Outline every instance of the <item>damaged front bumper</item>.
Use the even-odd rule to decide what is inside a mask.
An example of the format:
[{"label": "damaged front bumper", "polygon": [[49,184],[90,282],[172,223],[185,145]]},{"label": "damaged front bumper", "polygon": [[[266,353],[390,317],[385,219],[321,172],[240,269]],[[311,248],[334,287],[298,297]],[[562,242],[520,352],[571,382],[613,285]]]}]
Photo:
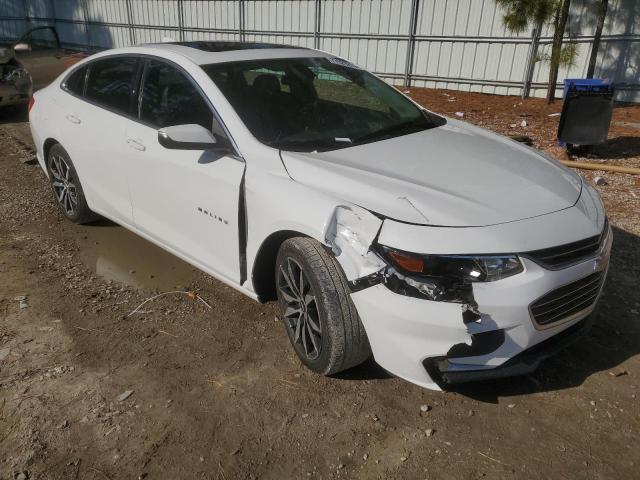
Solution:
[{"label": "damaged front bumper", "polygon": [[[504,226],[472,229],[479,234],[470,236],[476,243],[496,244],[500,252],[522,252],[514,246],[524,244],[522,235],[533,240],[532,233],[553,231],[556,238],[583,238],[597,232],[600,236],[597,252],[558,268],[547,268],[525,254],[517,254],[524,269],[515,275],[495,281],[471,283],[471,302],[438,300],[400,294],[392,291],[389,276],[395,274],[386,262],[380,270],[381,259],[364,246],[366,242],[390,244],[391,237],[402,244],[400,248],[417,250],[413,244],[425,244],[445,228],[405,225],[370,217],[358,212],[358,219],[346,216],[333,223],[335,227],[327,238],[342,265],[353,289],[351,296],[367,333],[375,360],[388,371],[411,382],[427,388],[439,389],[449,384],[522,374],[533,371],[542,360],[576,336],[570,332],[584,331],[589,324],[585,320],[594,310],[606,278],[612,241],[611,231],[600,208],[595,216],[579,206],[559,213],[526,221],[526,229],[509,223]],[[556,307],[543,305],[550,301],[563,304],[566,295],[584,295],[585,300],[570,300],[578,307],[565,314],[538,322],[537,312]],[[429,247],[461,253],[472,249],[456,243],[460,237],[447,236],[453,240]],[[344,257],[355,258],[357,254],[364,258],[358,271]],[[374,238],[370,235],[377,221],[380,228]],[[536,306],[542,302],[542,309],[535,310]],[[367,229],[360,227],[365,220]],[[408,235],[397,235],[398,230]],[[587,217],[599,219],[586,221]]]},{"label": "damaged front bumper", "polygon": [[593,313],[557,334],[538,344],[521,352],[498,367],[479,370],[463,370],[451,369],[447,357],[431,357],[424,360],[423,365],[431,377],[439,385],[443,387],[464,383],[499,379],[529,374],[535,371],[542,361],[564,349],[584,336],[592,326],[594,319]]},{"label": "damaged front bumper", "polygon": [[[592,259],[553,273],[524,258],[525,273],[496,282],[474,285],[473,293],[480,319],[464,323],[465,304],[425,300],[396,294],[382,283],[351,294],[367,333],[375,359],[383,368],[400,377],[426,388],[437,389],[448,384],[527,373],[533,370],[545,356],[545,350],[532,350],[538,345],[579,323],[593,311],[597,300],[575,314],[542,328],[532,318],[529,306],[538,298],[557,288],[594,273],[594,267],[602,270],[603,278],[598,288],[602,289],[607,263]],[[526,360],[522,365],[515,359],[522,353]],[[610,249],[610,242],[605,253],[607,259]]]}]

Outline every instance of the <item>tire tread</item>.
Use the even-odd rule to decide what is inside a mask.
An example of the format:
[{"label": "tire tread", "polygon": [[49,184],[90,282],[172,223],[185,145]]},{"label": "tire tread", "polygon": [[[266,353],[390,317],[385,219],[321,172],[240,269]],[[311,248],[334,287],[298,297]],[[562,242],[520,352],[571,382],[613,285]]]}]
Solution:
[{"label": "tire tread", "polygon": [[285,241],[281,247],[281,251],[291,249],[299,252],[306,260],[312,271],[305,273],[315,275],[316,279],[322,286],[322,292],[316,292],[316,296],[326,297],[325,307],[328,317],[329,329],[336,327],[341,330],[338,335],[332,335],[332,348],[326,364],[320,373],[328,376],[353,367],[365,361],[371,354],[369,342],[365,331],[356,309],[350,297],[350,289],[346,278],[336,259],[327,250],[324,246],[314,239],[306,237],[295,237]]}]

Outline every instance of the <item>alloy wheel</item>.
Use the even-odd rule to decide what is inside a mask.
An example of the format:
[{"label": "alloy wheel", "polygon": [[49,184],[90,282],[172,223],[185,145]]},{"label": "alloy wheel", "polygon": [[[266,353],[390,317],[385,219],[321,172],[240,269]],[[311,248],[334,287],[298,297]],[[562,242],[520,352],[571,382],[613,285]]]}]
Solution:
[{"label": "alloy wheel", "polygon": [[58,201],[68,216],[72,216],[76,213],[78,205],[77,192],[77,188],[73,173],[68,164],[62,156],[58,155],[51,155],[49,161],[49,169],[53,177],[52,184],[54,192]]},{"label": "alloy wheel", "polygon": [[315,295],[311,285],[299,263],[288,256],[280,266],[278,277],[278,288],[285,305],[284,318],[291,335],[293,342],[309,360],[316,360],[320,354],[322,343],[322,327]]}]

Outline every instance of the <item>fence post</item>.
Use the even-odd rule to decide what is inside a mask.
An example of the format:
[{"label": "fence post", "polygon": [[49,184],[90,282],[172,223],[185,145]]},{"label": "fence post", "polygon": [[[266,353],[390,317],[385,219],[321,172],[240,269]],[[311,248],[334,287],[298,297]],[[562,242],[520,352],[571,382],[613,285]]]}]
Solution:
[{"label": "fence post", "polygon": [[85,0],[81,0],[81,6],[83,14],[84,21],[85,39],[85,45],[88,52],[92,48],[89,26],[89,19],[88,8]]},{"label": "fence post", "polygon": [[134,22],[133,21],[133,14],[131,0],[126,0],[127,18],[128,18],[129,28],[130,43],[132,46],[137,44],[135,30],[133,26]]},{"label": "fence post", "polygon": [[[28,5],[28,4],[27,0],[23,0],[22,3],[24,16],[25,26],[25,31],[29,30],[31,26],[31,18],[29,14]],[[17,36],[17,38],[21,38],[19,37],[25,32],[22,32],[18,31]]]},{"label": "fence post", "polygon": [[246,41],[245,40],[245,5],[243,0],[239,0],[238,4],[239,8],[239,40],[242,42]]},{"label": "fence post", "polygon": [[183,0],[178,0],[178,21],[179,37],[180,41],[184,41],[185,40],[184,29],[184,17]]},{"label": "fence post", "polygon": [[49,2],[50,10],[52,15],[53,21],[53,25],[57,32],[57,16],[55,8],[55,4],[54,0],[50,0]]},{"label": "fence post", "polygon": [[529,47],[525,69],[521,95],[523,99],[529,97],[532,80],[534,71],[541,32],[542,24],[538,23],[532,31],[532,35],[531,42]]},{"label": "fence post", "polygon": [[321,0],[315,0],[315,6],[314,29],[314,48],[319,50],[320,46],[320,41],[321,19]]},{"label": "fence post", "polygon": [[410,16],[410,21],[405,68],[403,86],[408,88],[411,84],[411,77],[415,46],[415,37],[417,29],[417,21],[419,5],[419,0],[412,0]]}]

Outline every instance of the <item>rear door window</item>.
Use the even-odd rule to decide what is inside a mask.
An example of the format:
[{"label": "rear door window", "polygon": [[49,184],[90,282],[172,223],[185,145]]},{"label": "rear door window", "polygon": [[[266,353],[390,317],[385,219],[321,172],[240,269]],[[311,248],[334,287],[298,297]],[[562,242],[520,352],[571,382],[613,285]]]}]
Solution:
[{"label": "rear door window", "polygon": [[86,98],[102,106],[119,113],[129,113],[130,109],[132,94],[138,63],[137,58],[119,56],[102,59],[91,63],[86,89]]},{"label": "rear door window", "polygon": [[211,131],[213,124],[213,114],[203,96],[189,78],[176,68],[166,63],[153,60],[148,62],[143,79],[139,109],[139,116],[141,121],[155,128],[161,128],[169,126],[187,124],[198,124]]}]

